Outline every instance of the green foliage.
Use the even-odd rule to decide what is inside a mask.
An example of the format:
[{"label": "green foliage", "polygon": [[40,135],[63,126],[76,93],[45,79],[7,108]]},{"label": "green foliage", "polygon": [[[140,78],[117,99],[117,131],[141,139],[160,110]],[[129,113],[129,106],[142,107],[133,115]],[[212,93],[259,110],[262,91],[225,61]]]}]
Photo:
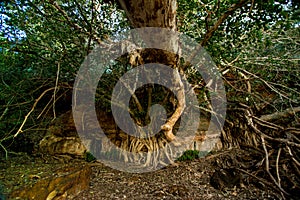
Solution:
[{"label": "green foliage", "polygon": [[183,155],[181,155],[178,159],[177,157],[177,161],[190,161],[200,158],[200,152],[197,150],[188,150],[184,152]]},{"label": "green foliage", "polygon": [[96,159],[93,155],[92,153],[88,152],[86,152],[85,155],[85,161],[90,162],[92,162],[96,160]]},{"label": "green foliage", "polygon": [[[55,115],[52,106],[56,102],[56,114],[61,112],[58,108],[59,101],[62,101],[64,97],[72,91],[71,85],[74,80],[75,75],[87,53],[91,51],[96,44],[96,39],[100,40],[107,37],[113,33],[120,31],[119,22],[123,17],[122,13],[117,11],[113,5],[104,4],[100,1],[95,2],[89,1],[64,2],[60,1],[35,1],[8,1],[0,3],[0,106],[0,144],[4,144],[8,148],[12,141],[12,136],[16,133],[23,122],[25,117],[33,107],[33,111],[29,116],[22,130],[24,134],[30,131],[38,130],[45,127]],[[39,100],[34,108],[33,105],[38,98]],[[70,105],[62,105],[61,107],[70,107]],[[57,101],[54,103],[54,94]]]},{"label": "green foliage", "polygon": [[[278,111],[282,111],[289,107],[300,106],[299,91],[299,37],[300,39],[299,18],[295,17],[299,11],[299,2],[293,1],[255,1],[255,2],[247,4],[238,9],[228,17],[224,21],[213,34],[205,48],[207,49],[222,73],[226,82],[227,97],[230,102],[237,102],[254,107],[259,104],[263,104],[270,100],[270,106],[262,112],[270,113]],[[178,18],[180,31],[185,33],[201,42],[210,28],[235,4],[239,1],[209,1],[183,1],[179,1]],[[249,83],[251,86],[251,92],[247,89],[246,82],[241,76],[244,75],[249,78]],[[194,80],[197,74],[188,74],[188,78]],[[275,94],[277,96],[269,99],[265,96],[270,97]]]}]

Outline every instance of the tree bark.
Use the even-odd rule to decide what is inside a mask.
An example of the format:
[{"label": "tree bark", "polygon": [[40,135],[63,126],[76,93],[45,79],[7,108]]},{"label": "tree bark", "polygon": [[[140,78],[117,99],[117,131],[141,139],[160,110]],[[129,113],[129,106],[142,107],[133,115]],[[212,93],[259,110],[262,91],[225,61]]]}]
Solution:
[{"label": "tree bark", "polygon": [[148,27],[155,27],[168,28],[175,31],[177,29],[176,24],[176,20],[177,0],[119,0],[121,6],[124,10],[129,20],[131,25],[135,28]]}]

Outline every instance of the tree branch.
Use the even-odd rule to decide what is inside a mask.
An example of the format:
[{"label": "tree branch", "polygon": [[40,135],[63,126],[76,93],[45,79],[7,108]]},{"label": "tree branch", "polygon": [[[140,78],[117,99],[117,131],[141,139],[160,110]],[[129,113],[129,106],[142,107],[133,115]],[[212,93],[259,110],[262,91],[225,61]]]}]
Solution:
[{"label": "tree branch", "polygon": [[70,25],[77,30],[84,34],[86,34],[92,37],[94,41],[95,40],[98,44],[101,44],[101,39],[94,35],[89,32],[80,26],[76,23],[73,23],[71,19],[65,11],[59,6],[57,2],[53,1],[54,2],[51,2],[54,7],[60,12]]},{"label": "tree branch", "polygon": [[31,109],[27,114],[20,127],[16,133],[15,133],[13,137],[15,138],[16,137],[22,132],[23,132],[22,129],[24,126],[27,120],[30,115],[34,110],[37,104],[46,93],[50,91],[56,89],[54,88],[50,88],[46,90],[45,90],[35,101]]},{"label": "tree branch", "polygon": [[237,9],[242,7],[243,6],[247,3],[251,1],[247,0],[241,0],[239,3],[235,4],[232,5],[217,21],[207,32],[204,37],[204,39],[200,42],[201,46],[205,46],[210,39],[213,35],[214,33],[222,23],[226,20],[228,16],[232,15]]},{"label": "tree branch", "polygon": [[261,116],[259,119],[266,121],[272,121],[277,120],[281,118],[285,118],[293,115],[298,112],[300,112],[300,107],[294,107],[296,108],[291,108],[284,110],[286,111],[278,112],[274,113]]}]

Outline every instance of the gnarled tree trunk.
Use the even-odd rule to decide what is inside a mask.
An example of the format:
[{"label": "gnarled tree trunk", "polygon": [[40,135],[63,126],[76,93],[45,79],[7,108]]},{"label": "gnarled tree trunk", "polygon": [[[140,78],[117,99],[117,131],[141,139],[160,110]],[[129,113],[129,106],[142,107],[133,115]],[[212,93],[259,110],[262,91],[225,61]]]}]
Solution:
[{"label": "gnarled tree trunk", "polygon": [[[177,0],[119,0],[120,5],[125,11],[130,23],[134,28],[151,27],[155,27],[166,28],[175,31],[177,30],[176,21]],[[171,49],[172,51],[168,52],[163,50],[155,49],[145,49],[140,52],[139,60],[137,64],[158,63],[166,65],[176,69],[178,65],[178,54],[180,50],[176,34],[170,37],[161,37],[160,33],[152,33],[143,32],[143,34],[149,34],[149,41],[144,42],[153,44],[157,43],[165,49]],[[172,78],[174,87],[177,93],[177,103],[176,108],[173,114],[161,128],[168,140],[172,141],[176,138],[173,132],[173,127],[180,117],[185,107],[184,87],[177,69]]]}]

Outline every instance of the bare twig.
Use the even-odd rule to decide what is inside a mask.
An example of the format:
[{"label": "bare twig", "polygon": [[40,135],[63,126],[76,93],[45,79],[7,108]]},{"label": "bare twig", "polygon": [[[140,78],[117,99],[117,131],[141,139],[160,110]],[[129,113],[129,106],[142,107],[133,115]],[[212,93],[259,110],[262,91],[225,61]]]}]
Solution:
[{"label": "bare twig", "polygon": [[15,97],[12,97],[7,104],[5,109],[1,115],[0,117],[0,121],[2,121],[3,118],[7,113],[9,109],[9,108],[8,104],[9,106],[12,102],[14,98]]},{"label": "bare twig", "polygon": [[8,152],[6,148],[1,144],[1,141],[0,143],[0,147],[4,150],[5,154],[5,158],[7,161],[8,157]]},{"label": "bare twig", "polygon": [[278,125],[267,121],[263,120],[258,117],[254,116],[251,117],[259,124],[259,125],[270,128],[271,129],[277,130],[281,129],[279,130],[284,130],[284,127]]},{"label": "bare twig", "polygon": [[76,23],[72,22],[71,18],[68,15],[58,4],[56,1],[52,1],[54,2],[51,2],[54,7],[60,12],[70,25],[74,27],[77,30],[84,34],[90,35],[93,39],[94,40],[99,44],[100,44],[104,45],[103,44],[101,40],[101,39],[94,35],[89,32],[82,27],[80,26]]},{"label": "bare twig", "polygon": [[292,152],[290,147],[288,146],[286,146],[287,150],[288,150],[289,154],[294,162],[295,162],[295,165],[296,163],[299,168],[300,166],[300,162],[296,160]]},{"label": "bare twig", "polygon": [[272,188],[277,191],[282,192],[276,187],[275,187],[269,182],[256,176],[251,173],[250,173],[247,171],[243,169],[238,168],[236,169],[256,179],[266,185]]},{"label": "bare twig", "polygon": [[[140,102],[135,94],[135,92],[136,88],[134,88],[136,87],[132,88],[125,82],[121,79],[119,81],[127,88],[135,102],[137,107],[140,113],[141,112],[143,111],[143,108]],[[138,73],[136,73],[136,78],[138,78],[137,75],[138,77]]]},{"label": "bare twig", "polygon": [[[280,191],[286,195],[289,195],[278,183],[274,177],[271,173],[269,167],[269,158],[268,151],[266,147],[264,136],[261,135],[262,145],[265,152],[265,162],[266,168],[265,168],[270,177],[274,183],[279,189]],[[282,194],[283,199],[285,199],[284,195]]]},{"label": "bare twig", "polygon": [[35,102],[32,107],[30,111],[28,112],[23,121],[20,127],[16,133],[15,133],[13,137],[17,137],[19,134],[23,132],[22,130],[27,120],[30,115],[34,110],[37,104],[46,93],[50,91],[56,89],[54,88],[50,88],[46,90],[35,100]]},{"label": "bare twig", "polygon": [[53,102],[52,106],[53,110],[53,121],[56,117],[55,105],[56,101],[56,94],[58,89],[58,85],[60,70],[60,62],[58,62],[57,65],[57,72],[55,84],[53,95]]},{"label": "bare twig", "polygon": [[273,141],[284,143],[288,145],[294,146],[300,148],[300,144],[298,144],[294,142],[292,142],[288,139],[278,138],[274,138],[267,135],[261,132],[262,135],[267,139]]},{"label": "bare twig", "polygon": [[273,86],[271,83],[258,76],[257,75],[250,72],[242,68],[235,66],[233,67],[241,71],[254,77],[255,78],[259,79],[261,81],[268,87],[273,91],[283,97],[293,102],[295,102],[295,101],[291,99],[285,94],[284,94]]},{"label": "bare twig", "polygon": [[278,185],[281,186],[281,181],[279,173],[279,162],[280,156],[282,149],[283,148],[279,148],[276,160],[276,172],[278,181]]},{"label": "bare twig", "polygon": [[242,7],[243,6],[247,3],[251,1],[247,0],[241,0],[241,1],[237,3],[232,5],[217,21],[207,32],[204,37],[204,39],[200,42],[201,46],[205,46],[210,39],[221,24],[226,20],[228,16],[232,15],[237,9]]},{"label": "bare twig", "polygon": [[52,106],[48,106],[52,103],[53,104],[55,103],[60,99],[65,95],[66,95],[67,92],[65,90],[65,92],[58,96],[55,100],[56,102],[51,102],[54,101],[53,99],[53,95],[52,97],[40,113],[36,118],[37,119],[39,119],[45,112],[45,114],[48,113],[51,107]]}]

